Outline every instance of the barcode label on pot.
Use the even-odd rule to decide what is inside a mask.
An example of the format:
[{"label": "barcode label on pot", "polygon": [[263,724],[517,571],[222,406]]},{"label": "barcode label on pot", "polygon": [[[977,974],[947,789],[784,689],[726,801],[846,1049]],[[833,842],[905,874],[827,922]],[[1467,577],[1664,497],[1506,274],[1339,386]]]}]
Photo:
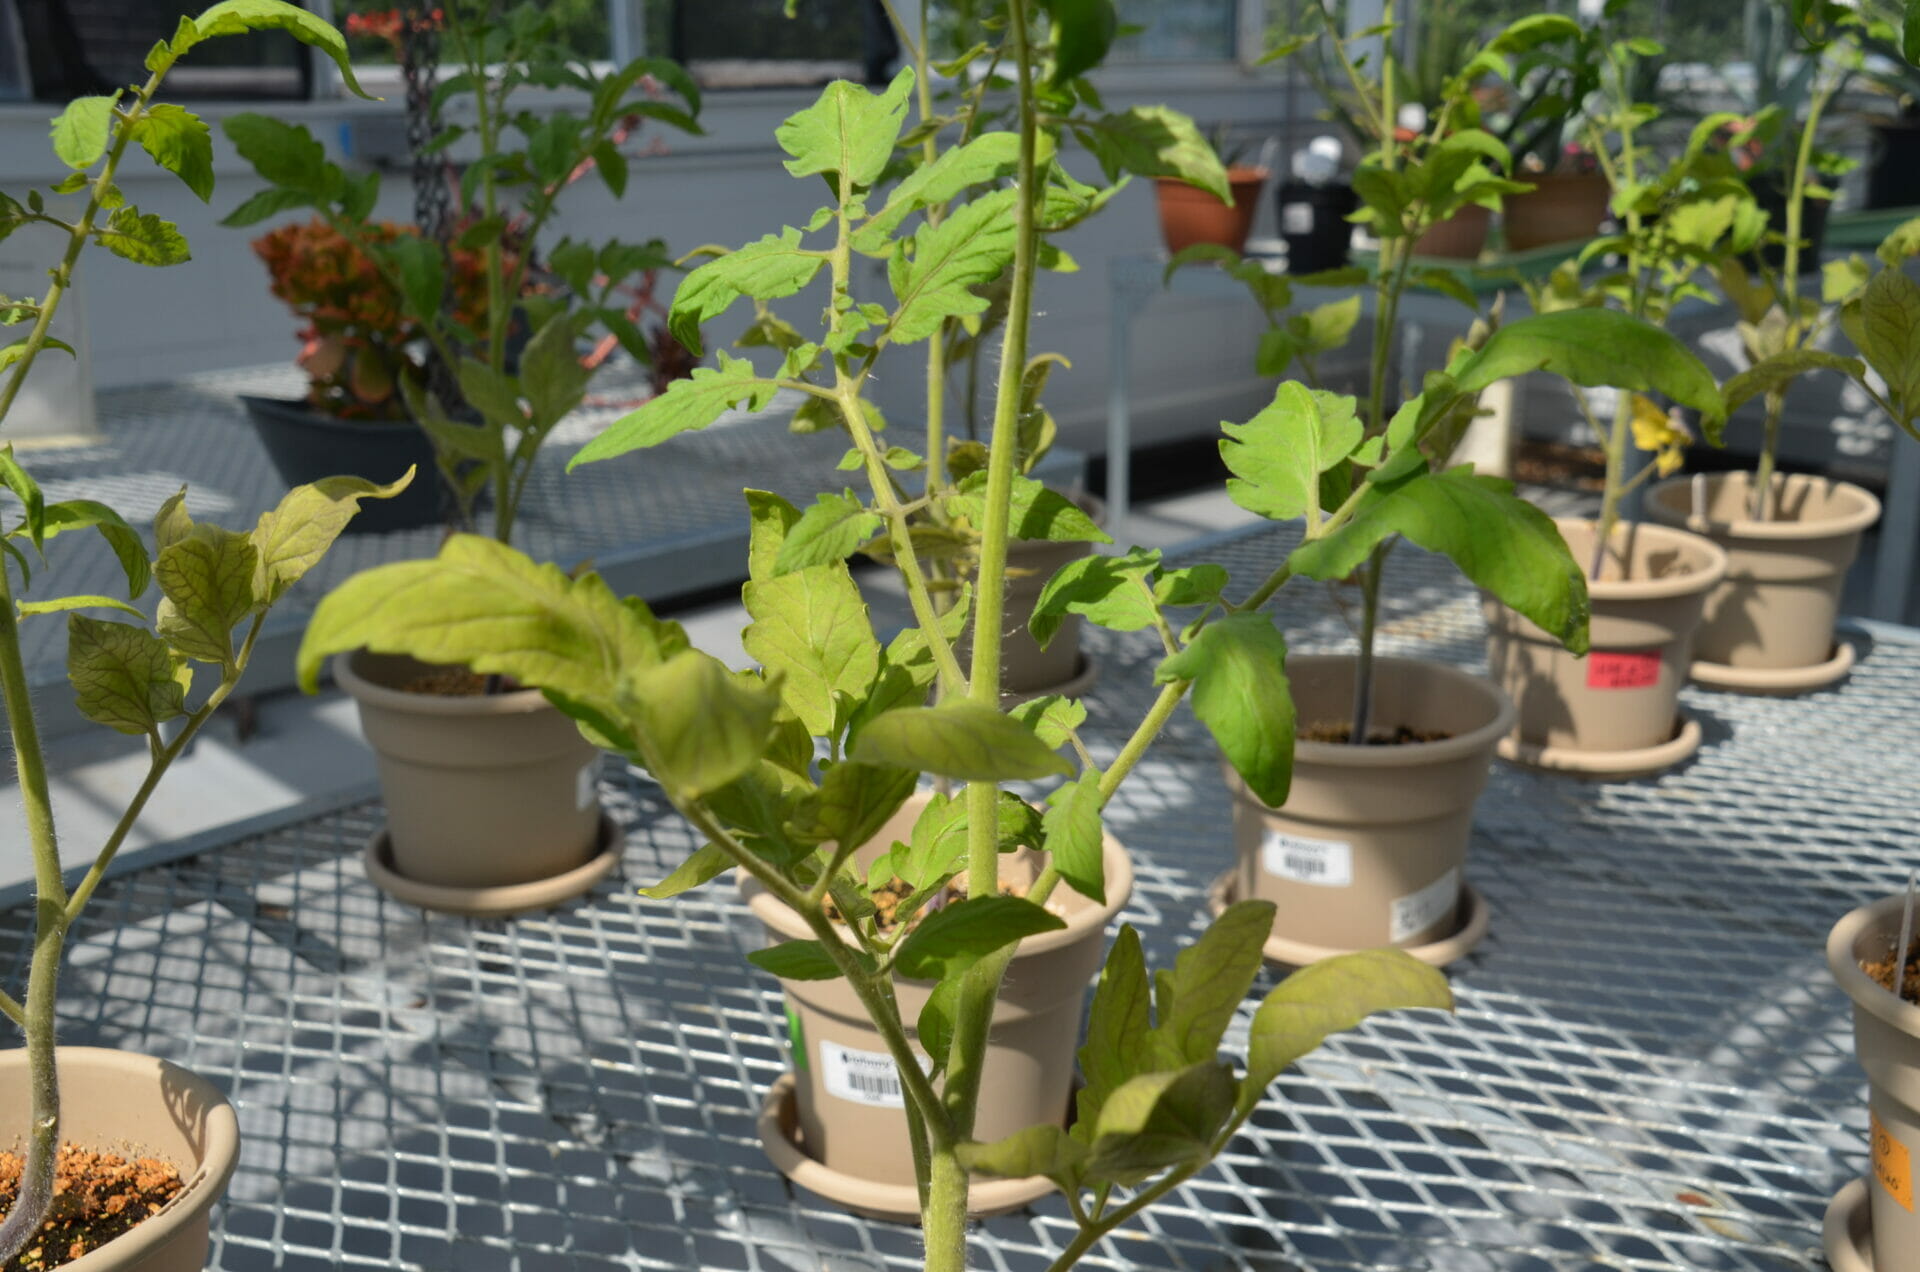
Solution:
[{"label": "barcode label on pot", "polygon": [[1293,835],[1269,829],[1263,839],[1263,866],[1269,875],[1292,881],[1328,887],[1346,887],[1352,884],[1352,849],[1350,843]]},{"label": "barcode label on pot", "polygon": [[1459,894],[1459,869],[1455,867],[1448,870],[1431,884],[1411,894],[1395,899],[1391,907],[1389,940],[1396,943],[1407,940],[1442,920],[1455,905]]},{"label": "barcode label on pot", "polygon": [[826,1089],[830,1095],[852,1102],[875,1107],[904,1108],[905,1100],[898,1072],[892,1058],[887,1054],[854,1050],[823,1039],[819,1045],[819,1061]]}]

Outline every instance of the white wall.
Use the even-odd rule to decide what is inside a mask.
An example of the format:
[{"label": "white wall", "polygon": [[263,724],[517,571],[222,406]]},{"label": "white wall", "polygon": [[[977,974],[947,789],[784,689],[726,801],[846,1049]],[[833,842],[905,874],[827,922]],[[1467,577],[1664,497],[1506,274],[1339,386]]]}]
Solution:
[{"label": "white wall", "polygon": [[[151,383],[189,372],[274,362],[293,356],[295,321],[267,292],[264,271],[247,245],[262,229],[228,230],[216,222],[258,187],[219,134],[218,117],[244,109],[265,109],[308,124],[336,153],[351,159],[356,128],[392,134],[399,112],[397,101],[196,107],[216,128],[218,186],[212,205],[202,205],[171,176],[156,172],[141,154],[130,156],[125,187],[134,203],[177,221],[193,246],[194,261],[171,269],[146,269],[91,250],[82,268],[96,386],[111,388]],[[703,114],[707,137],[666,137],[671,153],[636,161],[626,200],[616,203],[591,179],[569,193],[561,230],[583,235],[663,236],[677,252],[708,241],[734,245],[788,223],[800,224],[823,199],[815,181],[795,181],[781,169],[771,133],[781,118],[812,100],[813,93],[782,91],[713,93]],[[1210,433],[1223,417],[1243,418],[1271,393],[1250,371],[1260,328],[1257,312],[1243,301],[1164,296],[1135,324],[1133,393],[1137,438],[1148,441],[1186,432]],[[1103,213],[1062,242],[1082,266],[1078,273],[1042,279],[1034,348],[1063,351],[1074,368],[1055,376],[1049,399],[1072,444],[1098,450],[1105,418],[1108,323],[1107,261],[1117,255],[1159,250],[1152,183],[1136,182]],[[1229,121],[1240,136],[1280,135],[1290,96],[1282,79],[1223,66],[1117,71],[1105,85],[1109,106],[1163,101],[1206,122]],[[0,107],[0,183],[13,192],[63,175],[45,143],[49,105]],[[907,424],[919,414],[918,358],[910,351],[885,364],[877,394],[891,418]],[[378,214],[405,220],[412,198],[404,172],[388,172]],[[782,310],[807,331],[819,302],[798,296]],[[1255,234],[1272,233],[1271,188],[1262,201]],[[1077,166],[1085,177],[1096,175],[1083,154]]]}]

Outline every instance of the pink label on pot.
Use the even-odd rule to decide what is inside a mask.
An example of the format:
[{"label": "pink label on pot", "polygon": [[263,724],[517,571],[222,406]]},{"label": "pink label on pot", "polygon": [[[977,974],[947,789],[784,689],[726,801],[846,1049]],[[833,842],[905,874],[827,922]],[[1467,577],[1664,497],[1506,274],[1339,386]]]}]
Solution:
[{"label": "pink label on pot", "polygon": [[1651,687],[1658,683],[1662,664],[1661,652],[1658,648],[1638,651],[1593,651],[1588,656],[1587,687],[1591,689],[1635,689]]}]

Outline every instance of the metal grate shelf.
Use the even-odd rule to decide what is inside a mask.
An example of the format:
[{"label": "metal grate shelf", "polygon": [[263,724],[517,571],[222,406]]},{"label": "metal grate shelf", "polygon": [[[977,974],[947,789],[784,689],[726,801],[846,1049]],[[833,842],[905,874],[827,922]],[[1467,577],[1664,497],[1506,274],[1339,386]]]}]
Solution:
[{"label": "metal grate shelf", "polygon": [[[1828,1196],[1864,1169],[1865,1119],[1846,1006],[1820,957],[1827,927],[1847,908],[1900,886],[1920,828],[1905,795],[1920,785],[1920,643],[1879,627],[1850,634],[1866,656],[1841,688],[1790,702],[1686,694],[1709,739],[1697,761],[1656,781],[1587,785],[1498,766],[1480,806],[1468,873],[1493,910],[1489,940],[1453,971],[1459,1014],[1402,1014],[1341,1037],[1286,1076],[1224,1158],[1091,1254],[1086,1268],[1485,1272],[1820,1269],[1819,1221]],[[218,1269],[421,1268],[458,1272],[702,1268],[781,1272],[919,1267],[916,1232],[853,1219],[789,1185],[764,1161],[752,1129],[760,1095],[787,1064],[778,986],[743,962],[760,935],[725,884],[664,904],[637,896],[697,843],[645,778],[609,763],[602,793],[629,831],[622,871],[579,904],[511,923],[429,917],[385,898],[366,883],[357,854],[380,809],[356,807],[106,883],[75,942],[64,998],[64,1039],[161,1053],[226,1086],[241,1112],[244,1156],[216,1225]],[[1112,805],[1109,826],[1135,853],[1139,884],[1126,914],[1160,960],[1204,926],[1206,884],[1228,863],[1228,807],[1211,742],[1184,711]],[[1474,597],[1446,563],[1403,549],[1394,559],[1385,645],[1476,664],[1482,633]],[[1092,743],[1109,755],[1149,699],[1156,641],[1093,632]],[[1061,1204],[1054,1199],[979,1228],[977,1267],[1042,1270],[1072,1231]],[[1279,605],[1296,648],[1339,647],[1346,629],[1325,588],[1287,589]],[[1280,559],[1290,534],[1267,528],[1210,545],[1245,590]],[[0,913],[0,964],[21,975],[30,909]]]}]

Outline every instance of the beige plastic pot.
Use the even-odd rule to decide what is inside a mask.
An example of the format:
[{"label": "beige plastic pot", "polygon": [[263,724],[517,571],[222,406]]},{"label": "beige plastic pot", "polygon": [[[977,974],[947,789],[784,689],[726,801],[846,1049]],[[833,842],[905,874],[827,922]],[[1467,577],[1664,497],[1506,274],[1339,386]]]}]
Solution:
[{"label": "beige plastic pot", "polygon": [[1857,1055],[1868,1079],[1871,1164],[1869,1183],[1873,1272],[1920,1272],[1920,1213],[1916,1212],[1914,1173],[1920,1162],[1920,1008],[1895,997],[1861,970],[1860,961],[1887,958],[1897,943],[1905,898],[1894,896],[1850,912],[1832,928],[1826,947],[1829,972],[1853,1003]]},{"label": "beige plastic pot", "polygon": [[[1652,488],[1646,500],[1649,517],[1712,539],[1729,556],[1726,578],[1707,598],[1704,620],[1695,638],[1693,678],[1714,687],[1785,693],[1805,691],[1840,679],[1852,662],[1851,647],[1834,641],[1833,629],[1844,579],[1858,552],[1861,536],[1880,517],[1880,500],[1857,485],[1798,473],[1776,480],[1773,518],[1760,522],[1747,516],[1754,483],[1748,472],[1673,478]],[[1694,516],[1694,483],[1701,485],[1704,516]]]},{"label": "beige plastic pot", "polygon": [[[1010,542],[1002,640],[1002,694],[1006,699],[1026,699],[1054,692],[1077,697],[1092,684],[1096,670],[1081,652],[1082,619],[1077,615],[1067,615],[1044,650],[1027,630],[1033,610],[1047,583],[1060,568],[1091,553],[1095,546],[1089,543],[1017,540]],[[1104,503],[1091,495],[1067,495],[1098,524],[1104,522]],[[964,637],[956,652],[964,665],[970,658],[971,640]]]},{"label": "beige plastic pot", "polygon": [[[859,1212],[903,1219],[918,1217],[912,1155],[897,1071],[846,981],[785,981],[794,1063],[791,1113],[784,1117],[785,1130],[766,1145],[776,1165],[799,1182]],[[994,1009],[975,1137],[988,1142],[1041,1122],[1066,1123],[1073,1084],[1079,1027],[1087,986],[1101,964],[1107,925],[1130,897],[1134,874],[1125,849],[1109,835],[1104,846],[1107,900],[1103,906],[1062,885],[1047,903],[1069,926],[1022,941]],[[813,934],[795,913],[751,880],[742,878],[742,895],[775,942],[810,938]],[[970,1205],[977,1214],[1017,1208],[1050,1190],[1046,1180],[974,1182]],[[863,864],[908,837],[929,796],[913,796],[856,856]],[[933,983],[899,979],[895,988],[902,1016],[911,1027],[927,1001]],[[1022,853],[1002,856],[1002,883],[1024,886],[1037,874],[1037,859]],[[762,1130],[783,1121],[774,1107],[783,1093],[777,1090]]]},{"label": "beige plastic pot", "polygon": [[[87,1047],[60,1047],[55,1054],[62,1096],[62,1143],[133,1157],[152,1156],[172,1163],[179,1171],[186,1187],[164,1209],[108,1243],[63,1266],[69,1272],[200,1272],[208,1262],[210,1209],[223,1195],[238,1157],[240,1143],[236,1115],[223,1094],[206,1080],[170,1062],[134,1053]],[[0,1146],[22,1151],[29,1128],[30,1085],[24,1048],[0,1052]]]},{"label": "beige plastic pot", "polygon": [[[1515,702],[1516,728],[1497,753],[1516,762],[1596,777],[1628,777],[1661,771],[1698,750],[1700,734],[1697,724],[1678,717],[1678,693],[1687,678],[1693,636],[1700,623],[1706,598],[1726,573],[1727,554],[1709,539],[1680,530],[1644,523],[1619,527],[1615,547],[1628,563],[1623,577],[1612,556],[1604,578],[1588,583],[1592,612],[1590,653],[1576,659],[1550,635],[1489,596],[1482,603],[1489,629],[1489,674]],[[1596,530],[1591,521],[1564,519],[1555,521],[1576,562],[1590,561]]]},{"label": "beige plastic pot", "polygon": [[489,695],[448,696],[408,692],[401,687],[438,668],[404,656],[371,654],[363,650],[337,656],[331,665],[335,679],[358,703],[362,728],[376,756],[388,821],[369,849],[374,878],[387,891],[415,904],[462,913],[499,914],[551,905],[591,888],[617,860],[617,836],[604,834],[596,787],[600,753],[583,739],[573,722],[532,689]]},{"label": "beige plastic pot", "polygon": [[[1395,945],[1444,963],[1470,949],[1453,941],[1463,930],[1464,869],[1474,803],[1486,783],[1496,742],[1512,727],[1513,706],[1494,684],[1448,667],[1410,659],[1375,657],[1373,731],[1408,729],[1450,735],[1441,740],[1401,745],[1358,746],[1301,740],[1296,743],[1291,791],[1282,809],[1266,806],[1229,770],[1237,863],[1231,898],[1258,897],[1275,903],[1274,938],[1266,952],[1275,961],[1299,965],[1346,951]],[[1353,656],[1292,656],[1286,664],[1301,731],[1323,722],[1350,721],[1357,661]]]}]

